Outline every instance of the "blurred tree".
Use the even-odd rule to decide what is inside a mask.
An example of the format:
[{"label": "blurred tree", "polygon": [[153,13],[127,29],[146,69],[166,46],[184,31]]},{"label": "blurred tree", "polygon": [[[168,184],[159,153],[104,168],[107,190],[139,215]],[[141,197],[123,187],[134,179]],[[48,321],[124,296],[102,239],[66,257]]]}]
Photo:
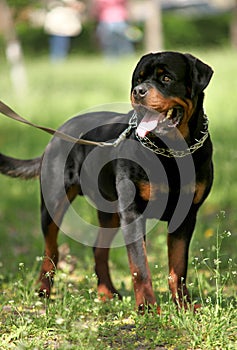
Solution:
[{"label": "blurred tree", "polygon": [[145,30],[145,51],[148,52],[155,51],[159,51],[163,49],[163,34],[162,25],[161,4],[161,0],[147,0],[146,3],[146,9]]},{"label": "blurred tree", "polygon": [[235,47],[237,50],[237,0],[235,0],[235,6],[233,12],[233,17],[231,25],[231,42],[234,48]]},{"label": "blurred tree", "polygon": [[6,0],[0,0],[0,29],[3,35],[6,47],[6,57],[10,64],[11,70],[11,79],[16,92],[21,94],[26,88],[27,83],[26,80],[26,76],[23,61],[21,46],[16,34],[14,23],[12,16],[11,10]]}]

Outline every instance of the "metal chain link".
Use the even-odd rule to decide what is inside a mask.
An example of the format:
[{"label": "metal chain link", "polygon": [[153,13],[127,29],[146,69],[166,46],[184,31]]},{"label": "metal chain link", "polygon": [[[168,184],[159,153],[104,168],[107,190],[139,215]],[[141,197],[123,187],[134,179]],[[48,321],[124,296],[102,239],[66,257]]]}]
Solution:
[{"label": "metal chain link", "polygon": [[[136,128],[137,126],[137,116],[135,110],[132,116],[129,121],[129,125],[119,136],[114,142],[109,145],[116,147],[128,136],[132,129]],[[107,145],[109,144],[107,143],[106,143]]]},{"label": "metal chain link", "polygon": [[[197,150],[202,147],[209,135],[208,128],[208,119],[206,115],[204,115],[205,120],[203,124],[204,126],[204,130],[200,132],[204,135],[202,137],[200,140],[196,140],[196,143],[188,148],[184,150],[176,150],[169,148],[161,148],[156,145],[147,137],[142,138],[135,132],[136,137],[142,145],[143,147],[147,148],[156,154],[164,156],[170,158],[174,157],[177,158],[181,158],[188,155],[192,154]],[[132,128],[136,128],[137,126],[137,116],[135,111],[129,122],[129,126],[120,136],[126,132],[126,136],[131,129]]]}]

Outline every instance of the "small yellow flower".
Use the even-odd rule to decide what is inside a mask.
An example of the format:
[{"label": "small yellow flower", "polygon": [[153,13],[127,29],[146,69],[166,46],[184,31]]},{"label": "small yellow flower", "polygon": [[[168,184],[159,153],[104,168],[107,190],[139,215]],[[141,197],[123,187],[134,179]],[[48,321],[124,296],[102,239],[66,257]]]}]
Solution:
[{"label": "small yellow flower", "polygon": [[214,234],[214,230],[211,228],[210,228],[206,230],[204,234],[205,238],[209,238],[213,236]]}]

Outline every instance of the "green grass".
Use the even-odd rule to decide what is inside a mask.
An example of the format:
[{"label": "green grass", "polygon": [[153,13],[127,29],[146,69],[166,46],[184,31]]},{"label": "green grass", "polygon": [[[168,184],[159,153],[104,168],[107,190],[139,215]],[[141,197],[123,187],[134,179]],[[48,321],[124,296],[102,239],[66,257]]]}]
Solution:
[{"label": "green grass", "polygon": [[[215,72],[213,79],[206,92],[205,107],[210,120],[210,129],[214,145],[215,179],[211,195],[201,209],[190,252],[188,283],[194,300],[202,301],[203,307],[198,314],[177,312],[172,304],[167,286],[166,227],[162,222],[149,234],[147,244],[153,283],[162,312],[161,317],[151,313],[141,317],[135,312],[134,301],[125,248],[111,249],[111,270],[116,286],[124,296],[123,301],[114,300],[104,304],[98,302],[96,292],[96,278],[94,274],[91,248],[84,246],[61,234],[58,242],[65,251],[55,279],[54,291],[51,300],[39,300],[35,292],[34,282],[38,275],[43,252],[43,240],[40,228],[39,204],[39,186],[37,181],[22,182],[1,176],[0,227],[0,339],[1,349],[150,349],[235,349],[237,345],[236,291],[237,287],[236,234],[237,171],[236,158],[236,122],[237,100],[235,96],[237,89],[236,52],[222,51],[192,52],[213,67]],[[110,103],[129,102],[130,77],[138,57],[110,64],[99,58],[72,57],[64,65],[51,66],[46,58],[25,59],[29,83],[29,92],[17,97],[11,89],[8,66],[3,63],[0,68],[2,78],[0,86],[1,99],[23,115],[35,122],[54,127],[81,111],[95,106]],[[17,157],[26,158],[40,155],[50,138],[44,133],[1,117],[0,140],[1,152]],[[95,221],[95,213],[89,213],[84,202],[80,199],[79,204],[88,219]]]}]

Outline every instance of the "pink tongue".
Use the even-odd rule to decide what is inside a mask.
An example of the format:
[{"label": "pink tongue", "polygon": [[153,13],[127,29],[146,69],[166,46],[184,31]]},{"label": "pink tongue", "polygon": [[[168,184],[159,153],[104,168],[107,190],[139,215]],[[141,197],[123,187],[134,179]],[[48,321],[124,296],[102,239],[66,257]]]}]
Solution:
[{"label": "pink tongue", "polygon": [[148,133],[156,128],[158,123],[158,117],[156,113],[151,113],[147,112],[140,123],[137,128],[137,133],[140,137],[144,138]]}]

